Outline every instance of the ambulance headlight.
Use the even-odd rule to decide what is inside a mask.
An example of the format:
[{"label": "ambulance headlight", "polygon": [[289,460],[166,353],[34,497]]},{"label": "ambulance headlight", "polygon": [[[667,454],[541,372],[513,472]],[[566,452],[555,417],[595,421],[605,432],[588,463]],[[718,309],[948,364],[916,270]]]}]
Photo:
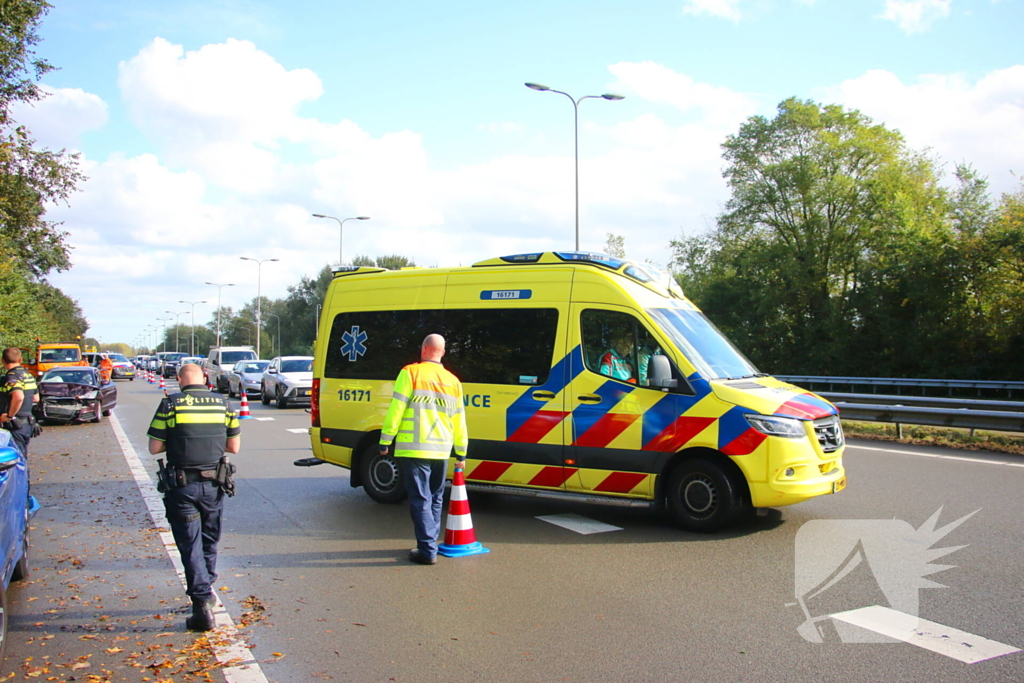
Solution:
[{"label": "ambulance headlight", "polygon": [[766,435],[787,438],[806,438],[807,435],[803,421],[791,418],[748,414],[744,417],[754,429]]}]

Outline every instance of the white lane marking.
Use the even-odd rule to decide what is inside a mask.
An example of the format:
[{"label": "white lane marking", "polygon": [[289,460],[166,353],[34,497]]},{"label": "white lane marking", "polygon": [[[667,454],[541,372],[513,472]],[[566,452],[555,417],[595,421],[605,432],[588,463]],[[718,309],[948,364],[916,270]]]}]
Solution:
[{"label": "white lane marking", "polygon": [[[239,634],[230,616],[215,590],[216,605],[214,609],[218,633],[222,638],[210,638],[210,645],[218,661],[224,665],[222,669],[227,683],[269,683],[249,649],[245,647],[244,640]],[[152,520],[159,533],[162,542],[183,587],[186,586],[183,566],[167,522],[161,496],[157,490],[146,469],[130,442],[116,415],[111,414],[110,421],[125,458],[149,511]]]},{"label": "white lane marking", "polygon": [[258,421],[273,421],[276,419],[272,417],[254,417],[253,419],[257,420]]},{"label": "white lane marking", "polygon": [[1024,463],[1018,463],[994,460],[980,459],[956,456],[917,452],[894,449],[871,447],[847,444],[849,448],[863,450],[892,453],[951,460],[975,463],[1024,468]]},{"label": "white lane marking", "polygon": [[576,514],[559,514],[555,515],[536,516],[536,518],[541,520],[584,535],[620,530],[623,528],[599,522]]},{"label": "white lane marking", "polygon": [[290,428],[285,431],[287,431],[292,433],[301,434],[308,434],[308,428]]},{"label": "white lane marking", "polygon": [[895,639],[971,664],[1020,651],[1020,649],[894,610],[876,605],[830,615],[834,619],[858,626]]}]

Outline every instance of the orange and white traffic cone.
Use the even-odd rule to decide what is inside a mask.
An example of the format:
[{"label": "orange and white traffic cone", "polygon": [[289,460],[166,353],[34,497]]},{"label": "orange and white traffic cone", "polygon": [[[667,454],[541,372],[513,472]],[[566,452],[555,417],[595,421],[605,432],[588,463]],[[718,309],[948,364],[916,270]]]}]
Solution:
[{"label": "orange and white traffic cone", "polygon": [[146,374],[147,383],[152,384],[154,383],[153,375],[152,371],[147,369]]},{"label": "orange and white traffic cone", "polygon": [[166,388],[165,381],[163,374],[161,374],[159,382],[159,389],[163,390]]},{"label": "orange and white traffic cone", "polygon": [[250,413],[249,405],[247,397],[247,391],[245,391],[243,386],[243,390],[241,393],[241,402],[238,415],[238,419],[250,419],[253,417]]},{"label": "orange and white traffic cone", "polygon": [[491,552],[483,546],[476,539],[471,518],[464,475],[461,470],[456,470],[453,477],[444,542],[438,546],[439,554],[449,557],[459,557]]}]

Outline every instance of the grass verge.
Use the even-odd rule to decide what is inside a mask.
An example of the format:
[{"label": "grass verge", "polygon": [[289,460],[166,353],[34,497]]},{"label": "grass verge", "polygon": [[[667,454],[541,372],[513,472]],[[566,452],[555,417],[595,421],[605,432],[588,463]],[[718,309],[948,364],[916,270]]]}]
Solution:
[{"label": "grass verge", "polygon": [[867,439],[910,444],[935,445],[966,450],[989,451],[1024,455],[1024,435],[1012,433],[977,430],[972,434],[970,430],[913,425],[903,425],[903,438],[899,438],[896,424],[842,420],[845,437],[852,438]]}]

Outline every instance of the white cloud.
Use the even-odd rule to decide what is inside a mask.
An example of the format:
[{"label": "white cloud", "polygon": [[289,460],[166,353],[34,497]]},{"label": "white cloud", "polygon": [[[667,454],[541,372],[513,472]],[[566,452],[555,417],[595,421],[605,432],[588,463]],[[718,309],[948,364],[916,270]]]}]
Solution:
[{"label": "white cloud", "polygon": [[646,101],[670,105],[684,112],[698,113],[702,119],[724,128],[734,128],[736,124],[756,112],[758,103],[750,97],[723,87],[698,82],[688,75],[674,71],[662,65],[651,62],[623,62],[611,65],[609,69],[618,80],[613,87],[627,93],[632,93]]},{"label": "white cloud", "polygon": [[965,161],[989,176],[993,189],[1000,192],[1013,190],[1018,184],[1011,171],[1024,174],[1024,64],[990,73],[974,83],[959,75],[928,75],[920,77],[916,83],[906,84],[889,71],[873,70],[825,91],[825,98],[859,110],[888,127],[899,129],[913,148],[930,147],[949,164]]},{"label": "white cloud", "polygon": [[182,47],[158,38],[131,59],[121,63],[118,82],[133,122],[159,146],[173,163],[189,165],[202,172],[212,183],[241,192],[263,192],[273,187],[277,155],[273,152],[298,122],[297,109],[303,102],[317,99],[322,93],[322,85],[318,77],[308,69],[288,70],[250,42],[231,39],[186,53]]},{"label": "white cloud", "polygon": [[42,84],[41,89],[45,95],[42,100],[32,103],[16,103],[11,107],[14,120],[21,124],[26,125],[39,144],[51,149],[69,148],[77,150],[80,146],[80,137],[83,132],[102,128],[108,120],[108,105],[97,95],[74,88],[52,88]]},{"label": "white cloud", "polygon": [[950,13],[951,0],[886,0],[884,12],[878,18],[892,21],[908,34],[920,33],[928,30],[935,21],[948,17]]},{"label": "white cloud", "polygon": [[738,7],[741,0],[684,0],[683,12],[687,14],[697,15],[697,16],[705,14],[737,22],[742,18]]}]

